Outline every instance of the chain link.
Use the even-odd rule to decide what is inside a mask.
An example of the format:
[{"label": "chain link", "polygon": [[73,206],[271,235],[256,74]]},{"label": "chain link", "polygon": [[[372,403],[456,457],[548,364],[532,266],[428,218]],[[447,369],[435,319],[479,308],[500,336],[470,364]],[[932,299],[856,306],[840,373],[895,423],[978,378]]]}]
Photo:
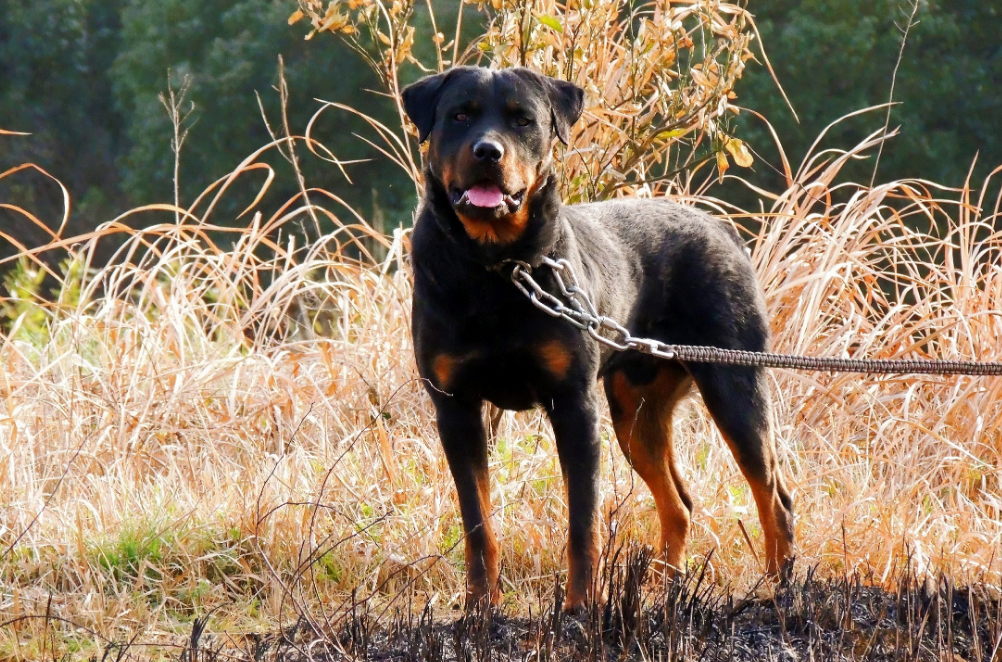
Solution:
[{"label": "chain link", "polygon": [[594,304],[578,283],[571,264],[565,259],[554,259],[544,256],[541,263],[550,268],[561,297],[546,291],[532,276],[533,267],[524,261],[506,260],[499,265],[512,264],[511,281],[537,308],[554,317],[564,319],[599,342],[618,351],[634,350],[660,358],[694,362],[727,364],[754,367],[767,367],[817,371],[895,374],[956,374],[980,376],[1002,376],[1002,362],[896,359],[860,359],[829,357],[813,357],[717,348],[708,346],[668,344],[654,339],[634,337],[622,324],[611,318],[599,314]]}]

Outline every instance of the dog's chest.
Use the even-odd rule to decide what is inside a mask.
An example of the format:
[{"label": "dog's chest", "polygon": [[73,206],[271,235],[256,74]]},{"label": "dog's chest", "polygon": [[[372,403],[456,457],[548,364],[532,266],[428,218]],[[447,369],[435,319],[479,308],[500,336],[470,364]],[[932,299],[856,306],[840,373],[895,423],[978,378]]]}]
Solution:
[{"label": "dog's chest", "polygon": [[512,292],[455,295],[444,298],[429,296],[415,302],[416,331],[420,340],[416,347],[423,362],[425,376],[439,389],[445,392],[485,399],[504,409],[524,410],[547,402],[554,390],[574,373],[580,359],[580,334],[564,322],[545,315],[533,307],[511,284],[507,283]]},{"label": "dog's chest", "polygon": [[577,360],[571,347],[561,340],[554,338],[528,344],[495,346],[484,344],[468,346],[460,353],[439,353],[432,362],[434,379],[445,392],[484,399],[503,409],[518,410],[530,409],[538,404],[546,404],[554,392],[568,377],[574,369]]},{"label": "dog's chest", "polygon": [[552,387],[552,380],[540,370],[539,360],[530,348],[515,349],[508,351],[499,351],[486,349],[481,352],[467,357],[458,368],[455,380],[450,386],[454,391],[475,395],[503,409],[518,410],[530,409],[546,398]]}]

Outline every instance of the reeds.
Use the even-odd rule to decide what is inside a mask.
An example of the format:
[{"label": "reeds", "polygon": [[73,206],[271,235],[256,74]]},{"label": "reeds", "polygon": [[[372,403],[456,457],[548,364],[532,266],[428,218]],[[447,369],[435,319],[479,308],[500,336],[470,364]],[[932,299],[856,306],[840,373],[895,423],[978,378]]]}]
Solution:
[{"label": "reeds", "polygon": [[[174,643],[189,635],[191,619],[210,613],[214,632],[270,632],[295,624],[315,632],[336,632],[363,608],[372,619],[411,609],[448,613],[464,590],[461,529],[451,480],[410,352],[407,230],[383,237],[327,192],[307,188],[278,209],[261,209],[261,194],[244,213],[244,230],[216,220],[215,206],[236,177],[273,176],[259,155],[300,142],[333,159],[313,137],[284,136],[255,153],[183,210],[166,204],[137,209],[82,238],[56,234],[44,250],[25,251],[4,304],[8,322],[0,349],[0,590],[0,658],[32,659],[94,653],[105,640]],[[639,178],[662,158],[652,154],[606,194],[665,193],[723,214],[744,231],[771,311],[775,351],[820,355],[998,360],[1002,325],[1002,235],[996,230],[1000,201],[922,181],[891,182],[870,188],[839,182],[839,171],[848,160],[874,151],[877,135],[851,150],[811,153],[777,193],[761,192],[763,209],[742,212],[713,197],[697,176],[680,174],[648,190]],[[990,597],[999,584],[1002,529],[1002,380],[987,378],[920,376],[870,377],[773,371],[777,443],[796,499],[799,568],[835,580],[857,576],[892,589],[905,568],[919,578],[943,573],[953,584],[979,583]],[[539,411],[503,416],[491,459],[492,491],[502,548],[505,602],[517,612],[550,591],[564,566],[566,506],[550,429]],[[696,501],[691,559],[708,585],[745,591],[760,581],[761,538],[752,498],[721,438],[695,397],[675,418],[679,463]],[[657,535],[652,499],[618,454],[608,419],[603,423],[605,512],[611,539],[653,543]],[[600,194],[615,163],[580,147],[605,138],[588,132],[602,123],[594,106],[569,149],[567,163],[595,163],[595,178],[564,181],[578,198]],[[393,157],[416,174],[417,146],[401,132],[374,125]],[[310,215],[331,220],[336,230],[311,245],[297,246],[292,224]],[[108,265],[92,266],[98,245],[124,237]],[[58,284],[50,297],[30,272],[41,268]],[[174,218],[132,230],[142,213]],[[67,256],[61,271],[39,256],[58,251]]]},{"label": "reeds", "polygon": [[[437,441],[430,409],[413,367],[408,329],[410,284],[406,263],[406,232],[382,239],[357,220],[308,248],[274,240],[280,228],[307,211],[297,199],[267,218],[256,211],[230,249],[210,240],[211,216],[187,219],[131,232],[114,221],[72,249],[67,281],[54,301],[23,298],[0,348],[4,418],[0,423],[3,614],[54,613],[107,634],[168,631],[212,607],[218,627],[262,627],[282,614],[309,614],[320,624],[343,613],[351,597],[410,595],[444,609],[459,600],[463,587],[460,529],[451,480]],[[868,377],[774,371],[777,441],[796,495],[799,566],[837,575],[861,570],[876,582],[890,581],[905,557],[919,573],[942,570],[955,580],[998,583],[1002,449],[1000,380],[933,376]],[[835,154],[827,163],[809,161],[768,213],[749,215],[760,227],[749,242],[774,322],[774,350],[819,355],[997,359],[1002,293],[1001,237],[992,224],[999,210],[965,190],[955,202],[928,182],[904,182],[845,190],[831,185],[849,154]],[[538,412],[504,416],[490,467],[504,558],[505,598],[516,604],[547,586],[561,569],[565,532],[564,495],[548,426]],[[709,581],[742,588],[758,581],[760,553],[747,548],[761,543],[752,501],[722,440],[696,400],[676,417],[680,462],[697,502],[692,549],[695,562],[713,552]],[[606,422],[604,485],[607,507],[623,538],[652,543],[656,534],[651,499],[617,454]],[[5,656],[44,645],[39,622],[25,622],[0,634]],[[111,265],[85,268],[95,245],[116,231],[129,234]],[[378,241],[387,255],[379,261],[364,255]],[[33,313],[44,320],[33,334],[25,326]]]}]

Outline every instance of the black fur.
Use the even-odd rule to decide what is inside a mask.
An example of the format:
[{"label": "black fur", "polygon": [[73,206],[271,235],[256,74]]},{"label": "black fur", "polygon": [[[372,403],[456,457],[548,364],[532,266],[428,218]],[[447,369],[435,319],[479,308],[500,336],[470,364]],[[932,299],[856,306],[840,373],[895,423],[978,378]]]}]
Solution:
[{"label": "black fur", "polygon": [[[763,299],[741,239],[729,225],[704,213],[664,200],[626,200],[562,206],[549,159],[555,137],[566,142],[583,105],[583,93],[575,86],[522,69],[499,71],[463,67],[417,82],[403,92],[404,106],[423,138],[430,137],[424,195],[412,239],[414,285],[412,330],[417,364],[436,408],[440,433],[457,486],[467,538],[467,557],[471,597],[497,597],[496,545],[482,493],[487,463],[486,437],[480,415],[484,400],[514,411],[542,405],[551,419],[568,491],[570,526],[568,602],[587,600],[596,560],[599,459],[597,379],[605,378],[609,395],[613,376],[620,371],[631,389],[652,384],[666,363],[635,352],[614,353],[568,323],[539,311],[510,281],[508,268],[497,268],[506,258],[538,265],[543,254],[567,259],[601,313],[623,322],[636,335],[681,344],[697,344],[757,351],[768,348],[769,331]],[[775,491],[782,509],[791,504],[777,472],[769,431],[769,398],[761,369],[669,362],[679,380],[694,381],[749,479]],[[455,203],[459,193],[475,185],[494,185],[517,200],[519,185],[526,188],[519,204],[488,210]],[[474,143],[488,139],[498,142],[505,154],[500,163],[485,163],[469,155]],[[548,268],[536,266],[532,274],[551,292],[558,291]],[[781,525],[792,543],[791,511]],[[691,510],[691,501],[680,484],[684,504]],[[621,409],[624,402],[613,402],[614,414]]]}]

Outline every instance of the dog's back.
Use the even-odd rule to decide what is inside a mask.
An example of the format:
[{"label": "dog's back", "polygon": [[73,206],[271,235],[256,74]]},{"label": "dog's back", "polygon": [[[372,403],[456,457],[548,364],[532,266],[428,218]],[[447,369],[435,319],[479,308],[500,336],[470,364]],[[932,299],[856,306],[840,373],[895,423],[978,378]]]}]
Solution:
[{"label": "dog's back", "polygon": [[736,231],[726,222],[701,211],[662,199],[624,199],[568,206],[562,210],[570,239],[558,250],[582,264],[582,275],[603,314],[623,321],[638,334],[675,344],[701,344],[766,351],[769,337],[765,306],[747,251]]}]

